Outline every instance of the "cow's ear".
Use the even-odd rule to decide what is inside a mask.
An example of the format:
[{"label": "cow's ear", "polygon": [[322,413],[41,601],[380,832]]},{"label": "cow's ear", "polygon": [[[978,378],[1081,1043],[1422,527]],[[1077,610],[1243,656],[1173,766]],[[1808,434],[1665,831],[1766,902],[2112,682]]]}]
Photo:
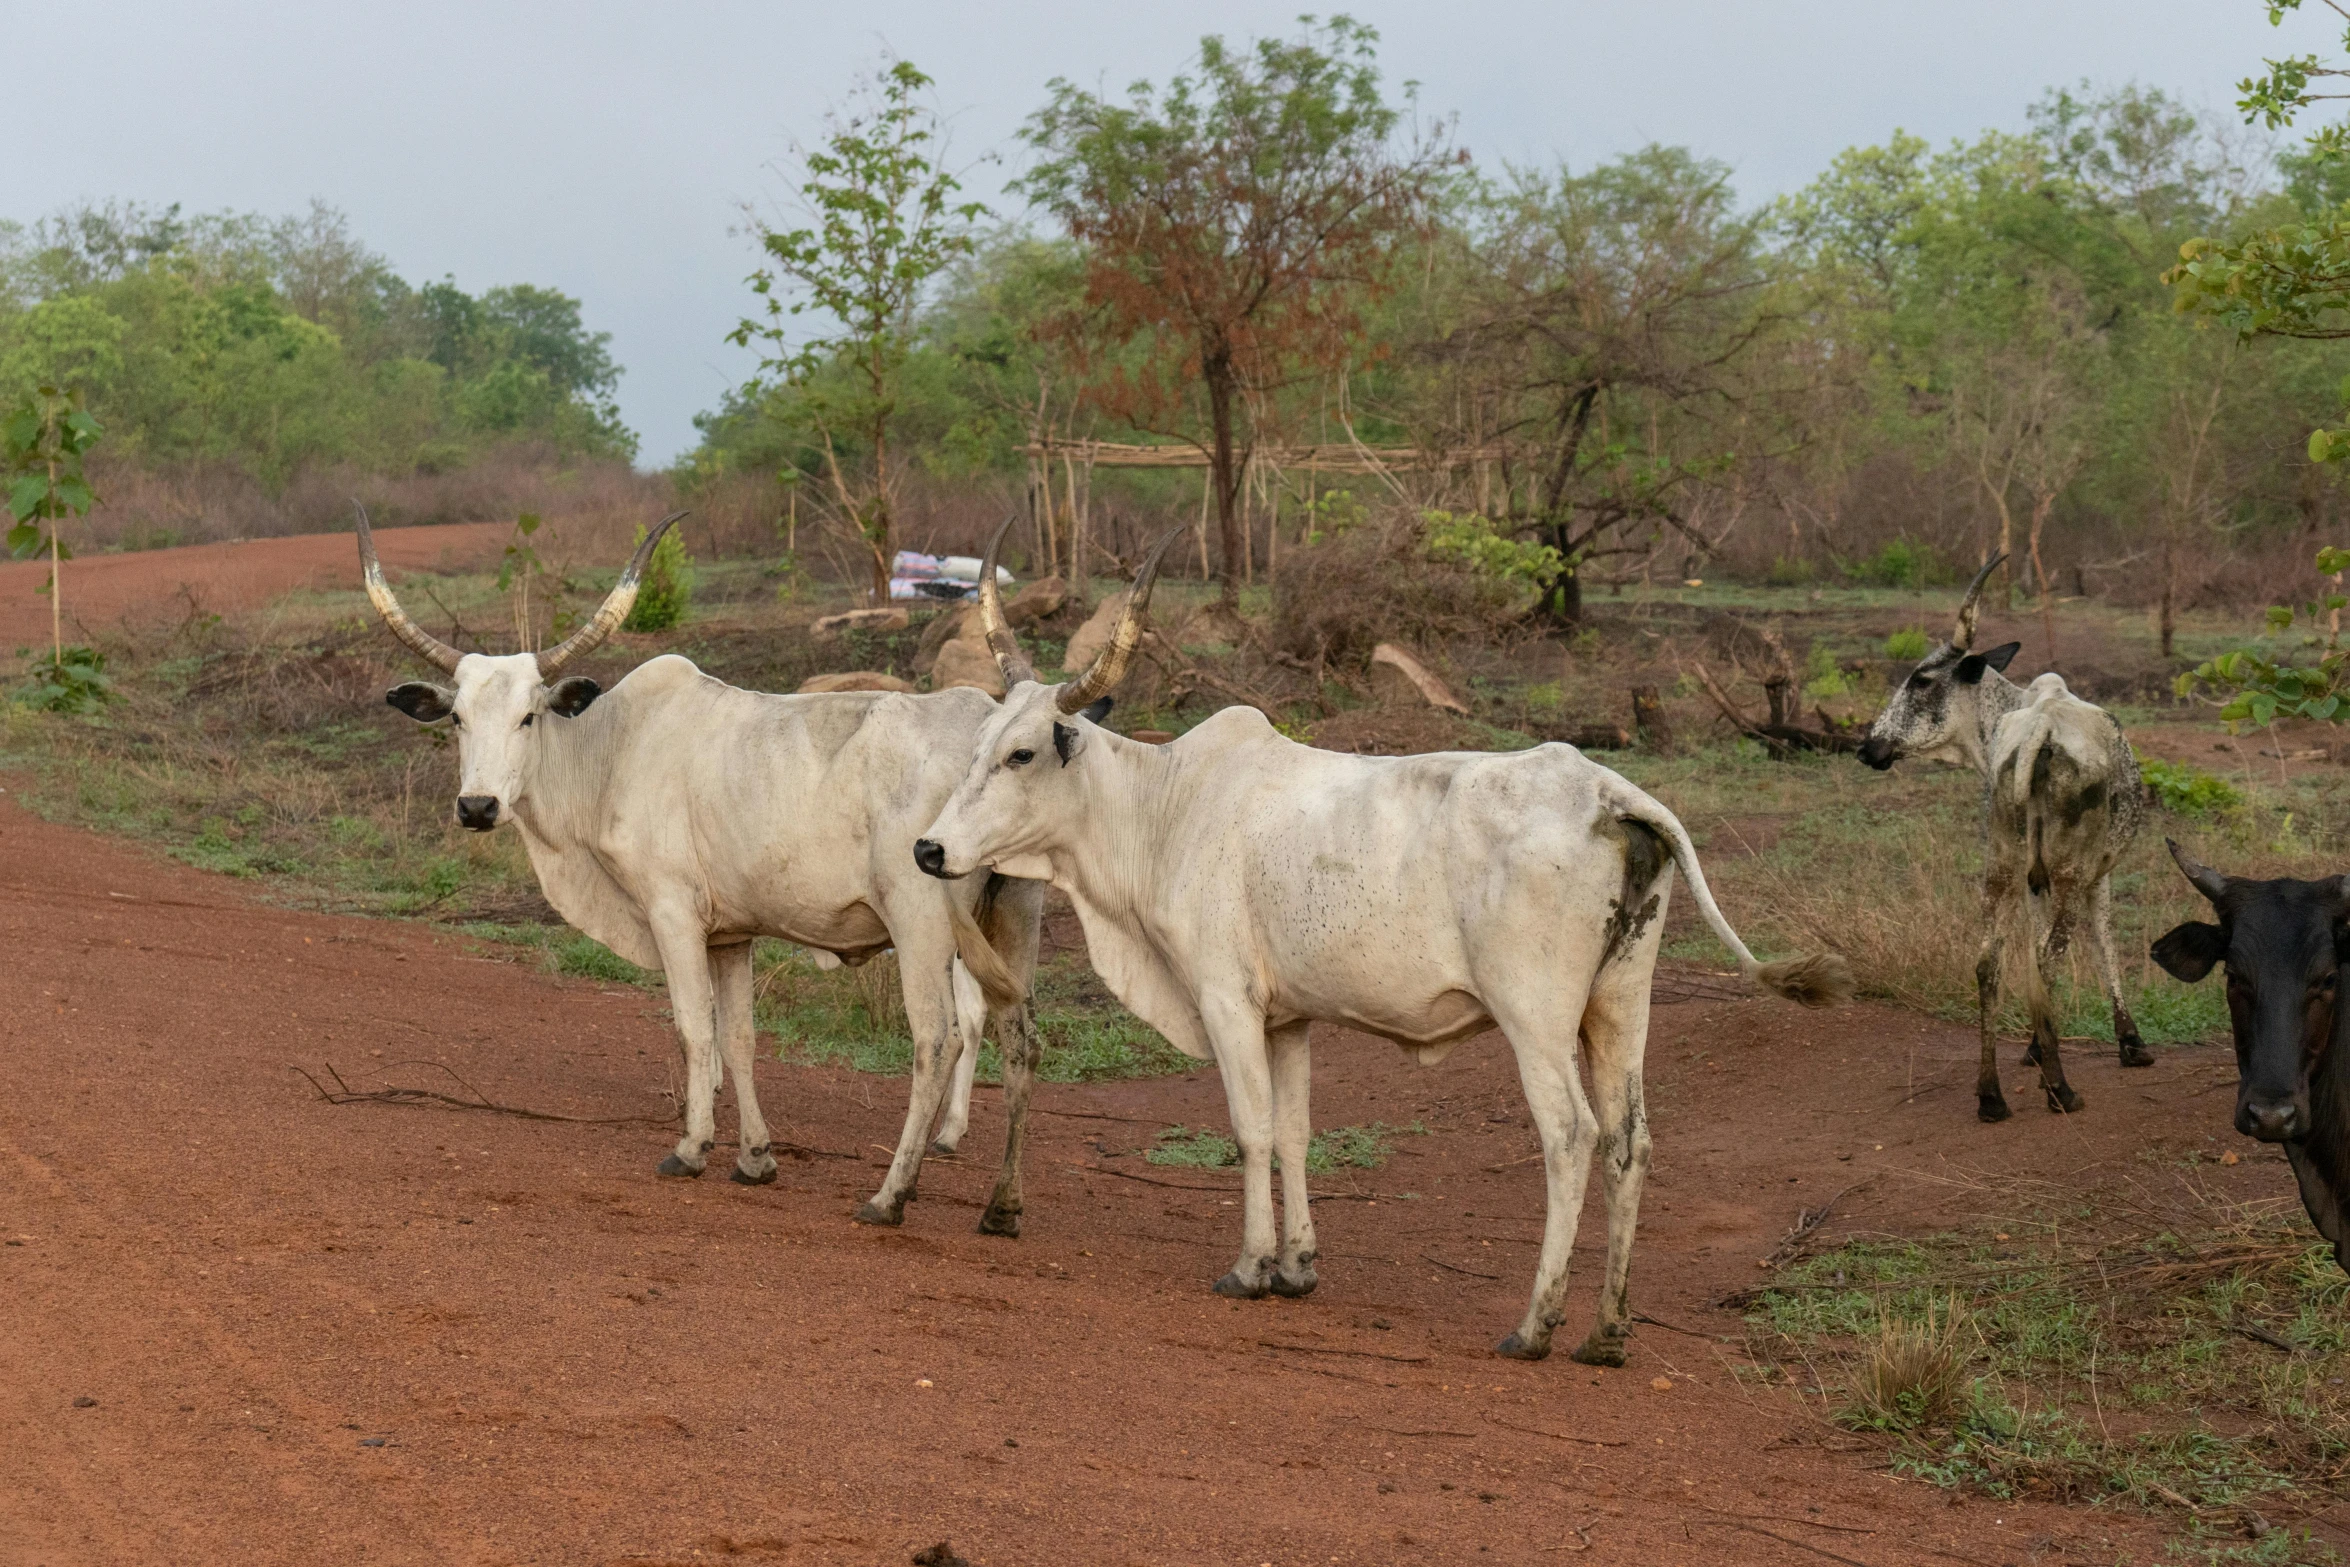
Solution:
[{"label": "cow's ear", "polygon": [[2203,922],[2188,922],[2178,926],[2157,940],[2150,949],[2153,960],[2174,977],[2186,983],[2199,982],[2226,954],[2226,940],[2221,927]]},{"label": "cow's ear", "polygon": [[1056,721],[1053,727],[1054,747],[1064,767],[1081,752],[1085,743],[1084,730],[1077,726]]},{"label": "cow's ear", "polygon": [[1115,698],[1110,696],[1103,696],[1081,710],[1081,716],[1098,725],[1104,721],[1113,707]]},{"label": "cow's ear", "polygon": [[1980,682],[1986,669],[2003,672],[2020,650],[2021,642],[2011,642],[1979,654],[1970,654],[1961,659],[1955,670],[1955,678],[1960,684],[1974,685]]},{"label": "cow's ear", "polygon": [[386,694],[387,703],[421,723],[432,723],[448,717],[453,709],[455,692],[428,682],[412,681],[391,688]]},{"label": "cow's ear", "polygon": [[567,718],[575,717],[582,713],[599,698],[603,690],[597,681],[584,676],[564,677],[550,688],[548,704],[550,711]]}]

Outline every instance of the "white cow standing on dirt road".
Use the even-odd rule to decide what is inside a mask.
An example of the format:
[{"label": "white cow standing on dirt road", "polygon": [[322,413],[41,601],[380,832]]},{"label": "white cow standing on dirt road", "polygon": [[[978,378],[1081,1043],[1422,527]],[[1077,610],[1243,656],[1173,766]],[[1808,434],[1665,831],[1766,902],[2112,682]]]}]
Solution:
[{"label": "white cow standing on dirt road", "polygon": [[[1146,562],[1114,639],[1077,690],[1043,686],[1021,656],[983,569],[980,608],[1009,693],[978,735],[968,772],[915,851],[924,870],[949,879],[981,872],[1050,880],[1074,900],[1096,969],[1124,1003],[1186,1053],[1218,1062],[1244,1167],[1244,1234],[1238,1263],[1214,1288],[1226,1296],[1301,1295],[1314,1288],[1316,1243],[1306,1187],[1310,1019],[1389,1037],[1429,1064],[1466,1036],[1498,1024],[1514,1050],[1546,1161],[1548,1218],[1530,1306],[1500,1354],[1541,1359],[1562,1316],[1567,1266],[1595,1146],[1609,1209],[1609,1250],[1598,1319],[1575,1359],[1618,1366],[1628,1331],[1628,1266],[1649,1145],[1641,1084],[1650,987],[1673,865],[1687,877],[1703,916],[1749,978],[1805,1004],[1827,1005],[1851,990],[1843,960],[1833,955],[1767,965],[1754,960],[1715,906],[1681,823],[1628,781],[1557,743],[1523,753],[1364,757],[1322,752],[1285,739],[1254,709],[1230,707],[1164,747],[1127,741],[1081,716],[1079,700],[1113,683],[1138,640],[1154,574],[1172,534]],[[1270,1173],[1275,1155],[1283,1168],[1283,1230],[1276,1247]]]},{"label": "white cow standing on dirt road", "polygon": [[993,702],[983,693],[765,695],[727,686],[674,654],[650,659],[610,689],[561,670],[605,639],[627,615],[651,551],[680,512],[652,529],[592,621],[552,650],[503,656],[461,654],[413,623],[385,582],[363,513],[357,533],[368,595],[390,628],[411,650],[454,677],[454,689],[413,681],[388,691],[386,701],[423,723],[449,718],[460,739],[459,823],[478,832],[514,822],[548,899],[564,919],[634,963],[663,970],[687,1060],[684,1134],[659,1172],[698,1177],[713,1147],[720,1051],[735,1083],[742,1134],[733,1179],[763,1185],[777,1170],[753,1083],[752,939],[769,935],[854,963],[895,946],[916,1054],[915,1091],[885,1190],[899,1206],[910,1193],[951,1070],[957,1099],[940,1137],[949,1146],[964,1129],[980,1030],[991,1008],[1003,1043],[1006,1156],[981,1232],[1017,1235],[1021,1214],[1020,1160],[1029,1094],[1040,1046],[1024,999],[1035,961],[1044,885],[994,877],[967,890],[943,888],[914,870],[909,847],[956,783]]}]

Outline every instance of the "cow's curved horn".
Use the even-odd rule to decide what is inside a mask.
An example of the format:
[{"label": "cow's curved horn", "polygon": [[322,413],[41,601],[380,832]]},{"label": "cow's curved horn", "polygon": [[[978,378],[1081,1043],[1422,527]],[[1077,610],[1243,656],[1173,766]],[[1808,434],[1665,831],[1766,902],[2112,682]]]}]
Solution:
[{"label": "cow's curved horn", "polygon": [[642,575],[656,546],[670,527],[689,513],[681,510],[668,515],[647,532],[613,588],[590,621],[552,649],[536,654],[542,679],[552,681],[566,665],[596,648],[626,619],[636,599]]},{"label": "cow's curved horn", "polygon": [[2225,875],[2195,860],[2184,852],[2175,841],[2166,838],[2165,842],[2174,860],[2190,882],[2209,900],[2216,903],[2226,890],[2228,879]]},{"label": "cow's curved horn", "polygon": [[1973,579],[1958,611],[1951,646],[1962,652],[1970,650],[1977,629],[1980,593],[1989,576],[2008,557],[2004,551],[1987,560]]},{"label": "cow's curved horn", "polygon": [[1007,693],[1018,683],[1037,681],[1037,671],[1021,649],[1016,635],[1005,618],[996,576],[1000,546],[1017,519],[1016,514],[1006,518],[989,542],[980,569],[978,589],[978,610],[987,643],[997,662]]},{"label": "cow's curved horn", "polygon": [[405,612],[384,577],[364,507],[355,501],[356,529],[365,589],[371,602],[397,639],[425,660],[448,673],[453,673],[463,655],[416,624]]},{"label": "cow's curved horn", "polygon": [[1117,687],[1143,634],[1145,613],[1162,560],[1173,543],[1194,525],[1184,522],[1169,530],[1149,553],[1137,575],[1123,612],[1108,642],[1080,678],[1063,686],[1056,700],[1062,713],[1076,713]]}]

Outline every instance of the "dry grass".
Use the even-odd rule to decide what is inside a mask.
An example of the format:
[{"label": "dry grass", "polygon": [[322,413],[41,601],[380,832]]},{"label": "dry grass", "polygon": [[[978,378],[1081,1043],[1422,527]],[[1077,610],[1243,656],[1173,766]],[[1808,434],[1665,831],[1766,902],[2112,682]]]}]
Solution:
[{"label": "dry grass", "polygon": [[1859,1412],[1871,1423],[1893,1430],[1945,1424],[1960,1410],[1968,1390],[1968,1333],[1955,1295],[1941,1302],[1929,1302],[1922,1320],[1897,1317],[1881,1305],[1876,1337],[1861,1356],[1853,1374],[1851,1395]]}]

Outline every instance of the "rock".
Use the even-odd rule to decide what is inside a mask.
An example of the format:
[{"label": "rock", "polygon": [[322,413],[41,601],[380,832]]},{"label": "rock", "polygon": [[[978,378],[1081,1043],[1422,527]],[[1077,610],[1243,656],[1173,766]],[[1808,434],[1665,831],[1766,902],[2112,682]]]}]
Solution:
[{"label": "rock", "polygon": [[800,693],[822,693],[868,691],[885,692],[913,692],[917,689],[912,682],[893,675],[876,671],[851,671],[815,675],[797,687]]},{"label": "rock", "polygon": [[811,635],[820,640],[835,637],[849,630],[859,630],[884,632],[905,629],[912,623],[909,611],[901,607],[875,607],[850,611],[817,619],[810,628]]},{"label": "rock", "polygon": [[1006,692],[996,660],[982,639],[958,638],[945,643],[939,650],[930,672],[931,690],[940,691],[961,686],[975,687],[999,698]]},{"label": "rock", "polygon": [[974,603],[949,606],[928,622],[920,639],[911,667],[916,676],[929,675],[940,648],[952,640],[984,640]]},{"label": "rock", "polygon": [[1413,655],[1394,644],[1382,642],[1373,650],[1370,662],[1371,685],[1382,700],[1421,703],[1465,715],[1469,712],[1467,705]]},{"label": "rock", "polygon": [[1130,596],[1129,591],[1121,591],[1106,597],[1068,643],[1063,662],[1064,673],[1076,674],[1088,667],[1107,644]]},{"label": "rock", "polygon": [[1004,606],[1005,619],[1012,628],[1019,629],[1057,613],[1068,599],[1068,586],[1059,576],[1049,576],[1024,585]]}]

